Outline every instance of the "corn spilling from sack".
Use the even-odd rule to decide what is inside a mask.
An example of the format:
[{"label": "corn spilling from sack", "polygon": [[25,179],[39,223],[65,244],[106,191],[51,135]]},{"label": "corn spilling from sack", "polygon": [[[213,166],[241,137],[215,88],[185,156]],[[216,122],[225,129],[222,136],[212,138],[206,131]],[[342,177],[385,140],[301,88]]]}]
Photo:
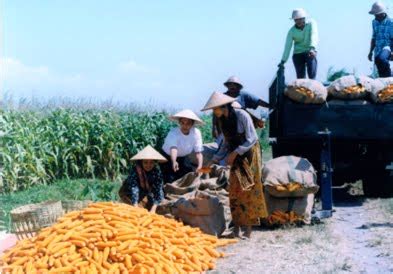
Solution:
[{"label": "corn spilling from sack", "polygon": [[393,101],[393,84],[392,84],[390,85],[389,85],[381,91],[379,92],[377,96],[378,96],[378,100],[383,103],[385,103]]},{"label": "corn spilling from sack", "polygon": [[285,212],[281,210],[276,210],[271,213],[267,219],[268,224],[271,225],[277,225],[294,224],[303,221],[304,217],[299,215],[294,211]]},{"label": "corn spilling from sack", "polygon": [[313,205],[314,195],[319,188],[316,182],[317,178],[316,173],[311,163],[306,159],[293,156],[283,156],[271,160],[265,163],[262,174],[263,174],[262,180],[264,185],[266,202],[268,208],[269,216],[267,219],[267,225],[281,225],[302,222],[307,224],[311,222],[311,212]]},{"label": "corn spilling from sack", "polygon": [[315,96],[313,92],[309,89],[305,87],[297,87],[296,86],[295,91],[298,93],[310,98],[314,98]]},{"label": "corn spilling from sack", "polygon": [[350,95],[355,94],[361,94],[366,92],[366,91],[365,87],[360,84],[356,85],[355,85],[348,87],[344,88],[342,91],[342,93]]},{"label": "corn spilling from sack", "polygon": [[222,239],[202,233],[199,228],[193,228],[175,220],[169,219],[159,215],[150,213],[144,209],[122,204],[107,202],[91,204],[83,210],[70,212],[60,218],[55,225],[42,229],[38,235],[32,238],[19,241],[15,247],[4,253],[0,260],[1,273],[163,273],[177,273],[200,272],[214,269],[217,258],[225,256],[225,254],[216,250],[217,247],[224,246],[236,242],[236,240],[228,239]]},{"label": "corn spilling from sack", "polygon": [[323,85],[323,84],[318,81],[310,79],[297,79],[288,85],[284,93],[288,97],[293,100],[300,103],[309,104],[321,104],[326,102],[327,94],[327,89]]},{"label": "corn spilling from sack", "polygon": [[363,76],[347,75],[335,80],[331,83],[327,89],[329,94],[331,97],[346,100],[354,100],[364,98],[368,95],[366,94],[371,91],[373,86],[374,81],[371,77]]},{"label": "corn spilling from sack", "polygon": [[277,191],[284,192],[293,192],[302,188],[302,185],[299,183],[295,182],[291,182],[291,183],[284,185],[277,185],[273,187],[275,187]]}]

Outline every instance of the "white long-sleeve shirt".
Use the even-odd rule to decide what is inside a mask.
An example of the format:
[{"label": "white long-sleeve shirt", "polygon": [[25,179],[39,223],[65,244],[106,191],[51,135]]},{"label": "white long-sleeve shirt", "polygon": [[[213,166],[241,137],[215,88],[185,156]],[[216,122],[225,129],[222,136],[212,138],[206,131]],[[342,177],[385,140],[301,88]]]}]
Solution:
[{"label": "white long-sleeve shirt", "polygon": [[165,139],[164,144],[162,148],[166,154],[170,155],[171,148],[177,148],[177,157],[185,157],[193,152],[197,153],[203,151],[203,147],[202,136],[200,130],[194,127],[192,127],[188,135],[182,133],[179,127],[171,129]]}]

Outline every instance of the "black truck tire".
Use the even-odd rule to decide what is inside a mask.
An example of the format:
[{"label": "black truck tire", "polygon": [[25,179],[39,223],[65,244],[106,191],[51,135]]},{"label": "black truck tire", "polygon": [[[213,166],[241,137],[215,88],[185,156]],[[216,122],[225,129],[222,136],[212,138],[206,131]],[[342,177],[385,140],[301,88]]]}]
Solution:
[{"label": "black truck tire", "polygon": [[366,197],[375,198],[386,198],[393,197],[393,171],[385,169],[385,166],[378,168],[374,168],[368,171],[366,176],[364,174],[363,181],[363,192]]}]

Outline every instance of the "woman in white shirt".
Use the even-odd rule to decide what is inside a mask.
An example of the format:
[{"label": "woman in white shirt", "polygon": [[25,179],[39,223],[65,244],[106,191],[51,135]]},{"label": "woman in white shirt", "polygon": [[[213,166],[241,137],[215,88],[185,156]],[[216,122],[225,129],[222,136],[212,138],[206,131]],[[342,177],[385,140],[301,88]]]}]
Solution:
[{"label": "woman in white shirt", "polygon": [[203,146],[201,131],[194,126],[197,125],[202,125],[203,122],[193,111],[186,109],[168,118],[179,123],[179,127],[172,128],[165,139],[162,149],[165,154],[166,158],[170,160],[168,163],[161,165],[165,183],[172,182],[182,177],[186,174],[193,171],[192,168],[185,165],[185,157],[192,153],[196,153],[197,163],[197,169],[201,169],[203,162],[203,154],[202,156]]}]

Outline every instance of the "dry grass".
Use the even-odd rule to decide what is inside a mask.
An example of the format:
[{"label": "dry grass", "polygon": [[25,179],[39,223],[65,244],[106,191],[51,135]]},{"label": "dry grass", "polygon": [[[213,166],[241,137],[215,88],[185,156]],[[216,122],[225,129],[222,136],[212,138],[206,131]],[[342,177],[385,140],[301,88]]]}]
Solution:
[{"label": "dry grass", "polygon": [[393,262],[393,198],[389,199],[371,199],[366,202],[364,206],[366,210],[372,212],[372,218],[370,218],[369,222],[362,226],[362,229],[367,229],[371,236],[371,239],[368,240],[368,246],[375,248],[380,252],[378,255],[380,257],[386,257]]},{"label": "dry grass", "polygon": [[340,235],[334,233],[329,219],[325,224],[314,226],[307,226],[300,228],[296,228],[272,230],[263,230],[255,231],[251,240],[242,241],[234,246],[226,248],[224,251],[235,254],[219,261],[217,267],[218,271],[212,273],[317,273],[328,273],[354,270],[351,260],[346,254],[345,246],[341,246],[340,241]]}]

